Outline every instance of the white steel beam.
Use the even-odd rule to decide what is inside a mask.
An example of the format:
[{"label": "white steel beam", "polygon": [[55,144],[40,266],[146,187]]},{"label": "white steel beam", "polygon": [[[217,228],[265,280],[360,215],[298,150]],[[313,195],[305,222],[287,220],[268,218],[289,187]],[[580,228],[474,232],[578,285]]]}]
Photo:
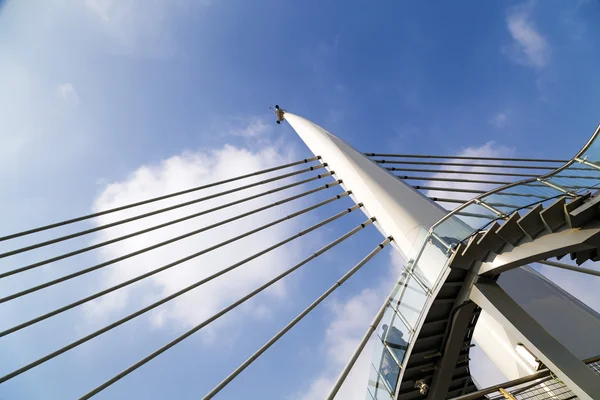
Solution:
[{"label": "white steel beam", "polygon": [[470,298],[498,322],[513,336],[517,339],[552,371],[581,399],[600,399],[600,379],[587,365],[567,349],[562,343],[549,333],[529,314],[495,283],[489,282],[480,282],[475,284],[471,292]]},{"label": "white steel beam", "polygon": [[[352,196],[356,202],[364,204],[363,211],[370,217],[376,216],[377,220],[376,225],[386,238],[391,235],[394,239],[393,244],[407,260],[415,243],[419,248],[422,243],[416,243],[423,231],[428,229],[448,212],[413,188],[401,181],[345,142],[321,127],[308,120],[286,111],[285,118],[314,154],[320,156],[343,182],[343,187],[352,189]],[[439,268],[433,268],[431,272],[423,271],[428,279],[434,283],[439,272]]]}]

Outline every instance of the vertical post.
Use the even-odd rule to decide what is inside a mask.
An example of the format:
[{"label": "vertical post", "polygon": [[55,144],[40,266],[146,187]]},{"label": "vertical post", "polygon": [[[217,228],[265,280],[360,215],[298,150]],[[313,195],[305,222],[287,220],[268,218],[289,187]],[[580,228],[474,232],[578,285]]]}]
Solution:
[{"label": "vertical post", "polygon": [[550,334],[505,292],[494,282],[480,282],[475,284],[470,294],[470,298],[504,327],[508,331],[524,344],[539,359],[552,371],[581,399],[591,400],[600,398],[600,380],[596,374],[574,355],[559,341]]}]

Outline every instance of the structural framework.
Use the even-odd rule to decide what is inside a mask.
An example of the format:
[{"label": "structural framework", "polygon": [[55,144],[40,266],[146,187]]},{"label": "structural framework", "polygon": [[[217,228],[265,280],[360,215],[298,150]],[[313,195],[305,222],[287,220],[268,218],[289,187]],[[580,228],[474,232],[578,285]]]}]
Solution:
[{"label": "structural framework", "polygon": [[[0,271],[0,279],[11,279],[66,259],[180,224],[193,224],[194,230],[10,293],[0,293],[0,304],[17,301],[114,265],[118,266],[162,248],[242,220],[251,220],[253,227],[223,241],[212,243],[192,254],[175,254],[170,262],[145,268],[143,273],[16,324],[0,327],[0,338],[17,333],[155,275],[168,272],[184,263],[202,269],[202,255],[240,244],[287,221],[322,210],[338,207],[330,216],[282,240],[244,254],[235,263],[209,270],[202,278],[107,325],[15,368],[3,366],[0,384],[12,382],[33,369],[159,307],[253,262],[359,210],[367,216],[356,226],[120,372],[80,396],[81,400],[93,397],[199,331],[365,229],[374,226],[382,236],[360,260],[261,347],[205,395],[205,400],[215,396],[276,342],[389,244],[405,258],[403,270],[327,397],[333,400],[370,339],[376,341],[367,388],[367,399],[443,399],[514,398],[600,399],[600,315],[527,265],[536,263],[586,274],[596,279],[600,272],[580,265],[600,259],[600,197],[595,194],[600,182],[600,127],[573,158],[564,160],[362,153],[313,122],[276,107],[278,122],[288,121],[312,152],[313,157],[259,171],[7,235],[0,237],[2,260],[47,249],[118,226],[132,226],[126,233]],[[508,381],[489,388],[480,387],[471,376],[468,353],[476,341]],[[249,210],[207,223],[204,218],[243,205]],[[278,218],[269,218],[272,210],[293,210]],[[139,209],[144,212],[121,219],[121,213]],[[557,261],[569,254],[571,262]]]}]

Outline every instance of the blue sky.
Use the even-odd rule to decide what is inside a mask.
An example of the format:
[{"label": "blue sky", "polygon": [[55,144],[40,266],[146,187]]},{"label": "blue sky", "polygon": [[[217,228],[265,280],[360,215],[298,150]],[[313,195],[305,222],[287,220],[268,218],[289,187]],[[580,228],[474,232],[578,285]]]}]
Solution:
[{"label": "blue sky", "polygon": [[[533,157],[571,158],[598,125],[597,104],[600,82],[597,72],[600,7],[597,1],[491,2],[432,2],[388,1],[374,6],[368,2],[179,0],[167,2],[134,0],[58,0],[41,2],[0,0],[0,179],[1,234],[89,212],[93,208],[191,184],[239,168],[272,164],[310,155],[289,126],[276,126],[267,106],[277,104],[317,122],[363,151],[444,154],[473,153]],[[381,240],[372,228],[339,251],[311,267],[213,332],[191,339],[107,390],[104,398],[141,398],[190,397],[205,393]],[[338,347],[361,335],[366,325],[351,322],[368,320],[378,305],[378,296],[394,274],[396,262],[387,251],[298,327],[222,393],[222,398],[321,398],[319,387],[339,373]],[[184,330],[191,303],[169,310],[181,318],[161,324],[148,318],[125,327],[0,387],[0,398],[70,398],[84,393]],[[7,372],[97,327],[84,312],[74,312],[55,322],[46,323],[0,341],[1,372]],[[16,322],[86,293],[100,283],[94,277],[0,309],[3,321]],[[358,213],[270,261],[289,265],[316,250],[322,240],[331,239],[365,219]],[[76,268],[70,263],[1,284],[3,294]],[[281,229],[277,237],[309,225],[349,204],[348,200]],[[159,295],[182,282],[157,281],[129,298]],[[137,185],[142,165],[148,168],[152,188],[136,193]],[[2,271],[29,259],[24,257],[0,261]],[[87,265],[110,253],[84,255],[77,260]],[[140,305],[128,300],[109,318]],[[118,273],[97,275],[108,282],[121,277]],[[233,159],[245,151],[249,152],[246,165]],[[114,199],[104,196],[110,186],[120,194]],[[210,177],[192,168],[207,164]],[[53,247],[53,252],[86,242]],[[306,206],[318,198],[302,200]]]}]

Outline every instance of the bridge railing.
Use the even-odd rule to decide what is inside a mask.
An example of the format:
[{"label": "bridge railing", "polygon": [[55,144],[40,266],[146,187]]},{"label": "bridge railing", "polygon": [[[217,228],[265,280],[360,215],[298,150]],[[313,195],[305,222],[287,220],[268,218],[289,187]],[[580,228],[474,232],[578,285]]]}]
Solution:
[{"label": "bridge railing", "polygon": [[563,196],[576,197],[586,192],[600,189],[600,152],[600,126],[579,153],[561,167],[547,174],[502,186],[472,199],[450,212],[429,230],[423,230],[416,240],[398,281],[387,302],[387,308],[379,327],[371,367],[367,397],[376,400],[393,399],[407,352],[408,346],[418,334],[419,330],[438,289],[445,278],[449,257],[460,242],[485,229],[495,221],[502,221],[515,211],[527,209],[539,204],[550,203]]}]

